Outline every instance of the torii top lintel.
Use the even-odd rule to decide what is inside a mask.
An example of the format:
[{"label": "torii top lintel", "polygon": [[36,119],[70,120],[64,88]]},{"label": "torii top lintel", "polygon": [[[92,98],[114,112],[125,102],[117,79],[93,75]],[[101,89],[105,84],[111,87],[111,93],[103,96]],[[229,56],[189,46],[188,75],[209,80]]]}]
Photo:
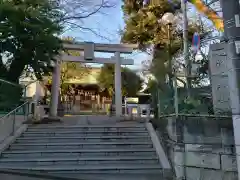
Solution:
[{"label": "torii top lintel", "polygon": [[[98,52],[102,52],[113,53],[118,52],[126,54],[131,54],[133,51],[134,50],[138,48],[138,45],[134,44],[106,44],[94,43],[94,51]],[[89,42],[79,42],[75,43],[63,42],[63,48],[69,50],[80,50],[78,51],[84,50],[84,45]]]}]

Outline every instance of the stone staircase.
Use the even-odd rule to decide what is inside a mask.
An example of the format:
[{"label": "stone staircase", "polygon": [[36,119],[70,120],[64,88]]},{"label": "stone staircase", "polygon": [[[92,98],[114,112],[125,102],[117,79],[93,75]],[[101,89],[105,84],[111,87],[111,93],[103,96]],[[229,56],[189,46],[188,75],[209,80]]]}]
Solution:
[{"label": "stone staircase", "polygon": [[162,166],[152,142],[151,137],[144,123],[132,123],[134,124],[123,125],[119,124],[105,125],[63,125],[59,124],[55,125],[30,125],[22,135],[16,139],[14,143],[10,145],[8,149],[1,153],[0,162],[0,169],[21,170],[28,170],[39,173],[40,172],[70,177],[77,177],[88,180],[116,180],[121,179],[128,180],[158,180],[165,179],[168,173]]}]

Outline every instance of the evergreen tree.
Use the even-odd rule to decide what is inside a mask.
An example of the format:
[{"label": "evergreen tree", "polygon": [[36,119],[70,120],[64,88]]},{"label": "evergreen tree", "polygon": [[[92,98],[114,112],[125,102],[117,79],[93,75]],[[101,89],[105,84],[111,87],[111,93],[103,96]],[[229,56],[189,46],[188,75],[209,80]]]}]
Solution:
[{"label": "evergreen tree", "polygon": [[[19,84],[19,77],[22,75],[23,71],[28,72],[26,71],[34,72],[37,78],[41,78],[43,74],[51,72],[51,65],[54,60],[55,62],[55,57],[59,52],[61,48],[61,41],[57,36],[61,31],[61,27],[59,24],[62,14],[58,9],[58,2],[50,0],[0,0],[0,49],[0,77],[8,81]],[[15,88],[11,88],[4,83],[0,83],[0,101],[3,102],[15,103],[21,98],[21,90],[19,87],[17,93]]]}]

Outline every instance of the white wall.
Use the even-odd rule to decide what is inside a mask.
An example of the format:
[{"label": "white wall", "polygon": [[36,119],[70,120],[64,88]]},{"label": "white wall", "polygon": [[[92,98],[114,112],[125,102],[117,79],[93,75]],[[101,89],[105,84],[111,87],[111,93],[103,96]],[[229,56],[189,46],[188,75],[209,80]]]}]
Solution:
[{"label": "white wall", "polygon": [[43,87],[39,81],[36,81],[36,79],[28,77],[23,77],[25,78],[21,78],[19,81],[21,82],[19,83],[25,86],[27,85],[26,90],[26,97],[33,97],[35,95],[40,96],[44,96],[44,94],[45,92]]}]

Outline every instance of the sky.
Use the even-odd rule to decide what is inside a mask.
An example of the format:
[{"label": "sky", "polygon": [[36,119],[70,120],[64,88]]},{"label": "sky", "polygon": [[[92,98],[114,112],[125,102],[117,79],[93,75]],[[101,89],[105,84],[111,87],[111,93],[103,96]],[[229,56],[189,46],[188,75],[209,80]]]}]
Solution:
[{"label": "sky", "polygon": [[[115,44],[120,43],[120,39],[119,30],[123,29],[124,28],[124,24],[123,15],[121,8],[122,2],[121,0],[110,0],[115,3],[115,7],[102,10],[102,13],[98,13],[86,19],[84,19],[82,23],[84,27],[90,28],[94,30],[98,35],[95,34],[87,30],[83,31],[79,29],[72,30],[65,33],[64,36],[70,36],[76,38],[76,40],[81,41],[89,41],[97,43],[106,43]],[[151,59],[151,57],[145,53],[139,52],[134,52],[131,54],[124,57],[134,59],[134,65],[129,67],[133,69],[141,69],[141,65],[143,61],[150,59]],[[193,5],[189,5],[189,6],[191,10],[189,12],[188,17],[192,16],[192,17],[196,16],[197,12]],[[95,56],[100,57],[110,57],[111,55],[112,54],[100,53],[96,53]],[[96,64],[93,66],[101,66]],[[97,3],[97,0],[93,1]]]},{"label": "sky", "polygon": [[[122,5],[121,0],[111,0],[113,1],[117,1],[115,2],[116,6],[115,7],[103,10],[102,9],[103,13],[98,13],[88,18],[83,21],[83,26],[86,27],[90,28],[97,32],[101,36],[98,36],[91,32],[87,31],[82,31],[79,29],[72,30],[68,32],[65,33],[64,36],[69,36],[74,37],[79,41],[88,41],[96,43],[105,43],[116,44],[120,43],[120,39],[119,30],[123,29],[124,27],[123,12],[122,14],[121,5]],[[141,66],[141,62],[145,60],[151,58],[145,53],[137,52],[133,52],[132,54],[123,56],[126,58],[133,59],[134,59],[134,65],[129,67],[133,69],[139,69]],[[95,56],[100,57],[110,57],[111,55],[112,54],[100,53],[96,53]]]}]

